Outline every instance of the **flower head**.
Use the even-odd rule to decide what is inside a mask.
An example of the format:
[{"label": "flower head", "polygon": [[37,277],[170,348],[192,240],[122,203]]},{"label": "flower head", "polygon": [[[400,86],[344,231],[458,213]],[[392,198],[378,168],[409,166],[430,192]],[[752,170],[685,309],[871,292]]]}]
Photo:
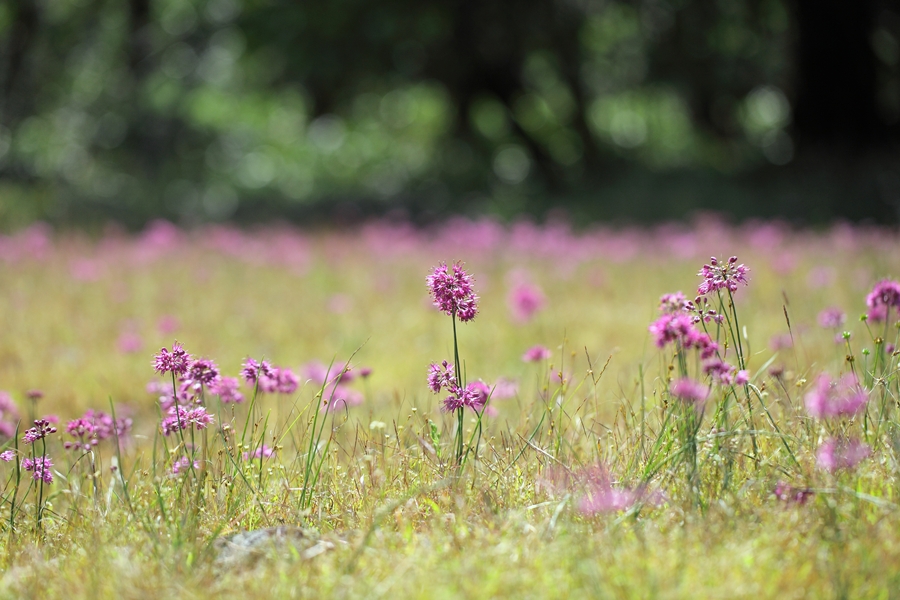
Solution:
[{"label": "flower head", "polygon": [[816,454],[818,466],[824,470],[833,473],[839,470],[847,470],[852,469],[871,454],[871,447],[858,440],[842,440],[831,438],[821,444]]},{"label": "flower head", "polygon": [[247,358],[241,372],[241,376],[249,386],[256,386],[259,382],[259,386],[262,391],[267,391],[261,388],[270,381],[273,381],[273,387],[277,385],[276,374],[272,366],[265,360],[258,362],[251,358]]},{"label": "flower head", "polygon": [[164,346],[154,358],[153,364],[156,371],[161,374],[171,372],[178,376],[183,376],[187,372],[191,357],[177,341],[172,345],[172,350],[170,353]]},{"label": "flower head", "polygon": [[457,316],[461,322],[468,322],[476,317],[478,297],[474,292],[472,276],[463,269],[462,264],[458,262],[449,267],[442,261],[426,279],[426,284],[435,306],[449,316]]},{"label": "flower head", "polygon": [[53,475],[51,471],[53,464],[51,459],[46,456],[34,458],[25,458],[22,462],[22,468],[26,471],[33,472],[33,480],[38,481],[42,480],[48,484],[53,483]]},{"label": "flower head", "polygon": [[539,362],[551,358],[552,354],[548,348],[540,345],[537,345],[530,348],[523,354],[522,359],[523,362]]},{"label": "flower head", "polygon": [[171,472],[174,477],[190,470],[192,466],[196,470],[200,468],[199,461],[193,461],[193,465],[187,456],[182,456],[173,462]]},{"label": "flower head", "polygon": [[446,361],[442,361],[441,366],[433,362],[429,367],[427,381],[428,386],[431,391],[436,394],[440,392],[444,388],[456,385],[455,369],[453,364]]},{"label": "flower head", "polygon": [[239,390],[239,379],[231,377],[222,377],[217,381],[210,385],[209,389],[210,393],[217,395],[223,403],[243,403],[244,397]]},{"label": "flower head", "polygon": [[749,285],[747,274],[750,269],[743,264],[737,264],[737,256],[732,256],[727,262],[721,263],[713,256],[708,264],[704,265],[697,274],[705,279],[698,288],[698,294],[702,296],[725,288],[732,292],[736,292],[739,284]]},{"label": "flower head", "polygon": [[818,322],[821,327],[827,329],[838,329],[845,323],[846,317],[845,313],[840,308],[830,307],[822,310],[818,315]]},{"label": "flower head", "polygon": [[27,429],[23,437],[23,443],[31,444],[36,441],[56,432],[57,428],[51,425],[47,419],[39,419],[34,421],[34,427]]},{"label": "flower head", "polygon": [[671,382],[670,391],[671,396],[678,399],[687,404],[692,404],[700,408],[704,405],[710,393],[710,387],[694,380],[685,378]]},{"label": "flower head", "polygon": [[275,450],[269,447],[265,444],[263,444],[259,447],[251,454],[250,452],[243,452],[242,457],[245,461],[251,458],[258,459],[269,458],[275,454]]},{"label": "flower head", "polygon": [[7,450],[0,453],[0,460],[5,461],[3,462],[8,462],[12,461],[15,457],[15,452],[12,450]]},{"label": "flower head", "polygon": [[507,299],[509,308],[514,320],[519,323],[525,323],[531,320],[535,314],[543,308],[546,302],[546,298],[539,287],[528,283],[522,282],[515,286],[511,291]]},{"label": "flower head", "polygon": [[199,384],[208,386],[219,380],[219,370],[216,364],[210,359],[201,358],[191,361],[187,369],[186,378]]},{"label": "flower head", "polygon": [[857,415],[864,410],[869,398],[868,392],[862,387],[854,374],[848,373],[836,381],[832,381],[829,375],[824,373],[819,376],[813,389],[804,398],[807,410],[811,416],[818,418],[849,416]]},{"label": "flower head", "polygon": [[868,309],[868,319],[877,322],[886,320],[888,318],[891,308],[896,308],[900,309],[900,283],[888,279],[878,282],[867,296],[866,301]]},{"label": "flower head", "polygon": [[90,420],[83,417],[68,422],[66,429],[67,434],[68,434],[77,440],[64,442],[64,447],[67,449],[81,450],[87,453],[99,441],[95,433],[95,428],[94,423]]},{"label": "flower head", "polygon": [[674,293],[664,294],[660,299],[659,311],[663,314],[673,314],[691,311],[692,303],[686,298],[682,292],[679,291]]}]

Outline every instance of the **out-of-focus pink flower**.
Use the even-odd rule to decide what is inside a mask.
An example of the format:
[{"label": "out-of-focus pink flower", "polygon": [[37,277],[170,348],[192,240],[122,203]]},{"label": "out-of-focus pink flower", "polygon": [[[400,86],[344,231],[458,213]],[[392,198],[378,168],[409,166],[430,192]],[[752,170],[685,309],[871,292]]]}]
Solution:
[{"label": "out-of-focus pink flower", "polygon": [[240,403],[244,401],[244,397],[239,390],[239,379],[231,377],[222,377],[217,381],[210,385],[209,392],[220,397],[221,402],[226,403]]},{"label": "out-of-focus pink flower", "polygon": [[3,462],[8,462],[12,461],[15,457],[15,452],[12,450],[7,450],[0,453],[0,460],[5,461]]},{"label": "out-of-focus pink flower", "polygon": [[779,333],[772,336],[769,341],[769,346],[771,350],[776,351],[793,348],[793,341],[791,335],[788,333]]},{"label": "out-of-focus pink flower", "polygon": [[814,496],[814,491],[809,488],[794,487],[780,480],[773,491],[773,493],[777,499],[788,504],[804,505],[810,498]]},{"label": "out-of-focus pink flower", "polygon": [[845,313],[840,308],[834,307],[829,307],[821,311],[818,316],[818,323],[822,328],[831,329],[839,329],[845,323],[846,317]]},{"label": "out-of-focus pink flower", "polygon": [[492,399],[497,400],[502,400],[512,398],[516,396],[518,392],[518,384],[515,380],[501,377],[497,381],[493,389]]},{"label": "out-of-focus pink flower", "polygon": [[252,456],[250,452],[243,452],[242,455],[243,460],[247,461],[251,458],[255,459],[259,459],[268,458],[275,454],[275,450],[269,447],[265,444],[263,444],[259,447],[252,453]]},{"label": "out-of-focus pink flower", "polygon": [[143,340],[138,334],[131,331],[123,331],[119,336],[117,343],[117,347],[121,353],[126,354],[139,352],[143,347]]},{"label": "out-of-focus pink flower", "polygon": [[695,405],[698,409],[702,409],[711,391],[710,387],[694,380],[688,378],[684,378],[672,382],[670,386],[670,395],[686,403]]},{"label": "out-of-focus pink flower", "polygon": [[174,334],[180,327],[180,323],[178,319],[171,315],[165,315],[158,320],[157,327],[161,335],[166,336]]},{"label": "out-of-focus pink flower", "polygon": [[718,358],[713,358],[704,362],[702,366],[703,372],[711,377],[714,381],[723,385],[730,385],[734,384],[736,368],[732,365]]},{"label": "out-of-focus pink flower", "polygon": [[531,320],[537,312],[544,308],[546,303],[546,299],[541,289],[535,285],[525,282],[516,284],[510,292],[507,298],[507,302],[514,321],[521,323],[525,323]]},{"label": "out-of-focus pink flower", "polygon": [[876,322],[884,321],[889,318],[891,308],[900,308],[900,283],[895,281],[886,279],[877,283],[867,297],[866,302],[868,309],[868,316],[869,320]]},{"label": "out-of-focus pink flower", "polygon": [[543,346],[539,345],[535,345],[527,350],[522,357],[522,361],[527,362],[538,362],[549,359],[552,355],[550,350]]},{"label": "out-of-focus pink flower", "polygon": [[854,468],[871,454],[871,447],[858,440],[849,440],[830,438],[821,444],[816,454],[818,466],[824,470],[833,473],[840,470],[848,470]]},{"label": "out-of-focus pink flower", "polygon": [[804,398],[806,407],[810,415],[817,418],[840,417],[846,417],[858,414],[864,410],[869,398],[868,392],[862,387],[854,374],[848,373],[833,382],[828,374],[822,373],[818,378],[814,387]]}]

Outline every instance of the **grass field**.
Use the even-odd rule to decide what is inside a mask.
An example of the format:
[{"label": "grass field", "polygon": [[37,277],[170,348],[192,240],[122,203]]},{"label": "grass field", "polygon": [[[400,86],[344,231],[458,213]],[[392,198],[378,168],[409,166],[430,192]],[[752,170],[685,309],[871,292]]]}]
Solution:
[{"label": "grass field", "polygon": [[[708,217],[691,226],[573,231],[563,225],[456,220],[427,230],[388,220],[342,231],[303,232],[282,226],[248,231],[219,226],[185,231],[157,222],[137,236],[112,229],[94,237],[34,227],[1,239],[0,356],[0,409],[2,503],[0,507],[0,596],[87,598],[319,597],[892,598],[900,595],[898,318],[900,246],[893,231],[842,225],[819,231],[796,231],[775,222],[732,227]],[[478,315],[467,323],[434,307],[425,281],[437,265],[458,262],[474,280]],[[223,377],[239,377],[242,402],[230,402],[218,376],[180,373],[175,341],[194,357],[212,359]],[[699,316],[679,300],[661,312],[660,297],[680,290],[693,302],[705,263],[722,276],[705,296],[716,315]],[[459,411],[441,411],[448,392],[433,393],[426,380],[432,363],[457,362]],[[273,365],[247,372],[248,359]]]}]

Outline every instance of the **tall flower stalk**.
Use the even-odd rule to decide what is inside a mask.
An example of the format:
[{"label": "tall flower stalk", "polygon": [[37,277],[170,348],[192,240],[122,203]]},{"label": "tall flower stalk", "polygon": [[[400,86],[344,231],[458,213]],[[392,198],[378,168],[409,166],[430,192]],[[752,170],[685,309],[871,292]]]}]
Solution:
[{"label": "tall flower stalk", "polygon": [[451,317],[453,336],[454,363],[450,364],[446,360],[440,366],[432,364],[429,371],[428,382],[430,388],[435,394],[444,389],[450,394],[444,400],[442,410],[455,414],[457,421],[454,446],[456,464],[461,466],[465,456],[463,439],[464,419],[464,411],[467,406],[478,414],[478,424],[479,428],[486,400],[481,400],[482,396],[466,386],[464,368],[461,372],[457,327],[457,319],[464,323],[474,319],[478,311],[478,297],[474,291],[472,276],[465,271],[461,263],[457,262],[450,266],[441,262],[426,279],[426,284],[435,307]]}]

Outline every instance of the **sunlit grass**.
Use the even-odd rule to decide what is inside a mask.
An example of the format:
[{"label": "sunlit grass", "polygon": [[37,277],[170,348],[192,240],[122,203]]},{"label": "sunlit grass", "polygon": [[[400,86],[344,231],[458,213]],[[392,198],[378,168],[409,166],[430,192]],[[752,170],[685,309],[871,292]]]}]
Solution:
[{"label": "sunlit grass", "polygon": [[[896,469],[896,376],[883,373],[889,408],[876,435],[867,433],[874,454],[853,471],[831,476],[816,467],[815,453],[826,431],[806,415],[802,399],[820,372],[846,372],[848,349],[815,323],[821,308],[844,308],[856,367],[872,370],[876,347],[859,317],[872,284],[896,273],[898,246],[890,232],[840,228],[819,233],[793,232],[765,224],[735,230],[707,222],[689,230],[571,232],[552,227],[511,229],[461,222],[425,232],[387,224],[349,232],[305,233],[275,228],[246,234],[205,229],[183,234],[160,226],[140,238],[56,236],[42,252],[15,253],[25,236],[7,239],[0,307],[0,386],[17,400],[27,429],[30,413],[60,415],[59,431],[48,444],[57,471],[39,529],[24,472],[10,528],[10,484],[0,511],[4,549],[0,589],[8,596],[143,597],[401,596],[406,597],[822,597],[885,597],[900,584]],[[698,435],[699,475],[689,490],[677,431],[665,428],[672,349],[658,350],[648,332],[661,294],[681,290],[693,298],[704,261],[733,253],[751,268],[749,285],[735,293],[750,374],[766,405],[753,399],[754,431],[736,407],[730,431],[713,431],[713,409],[707,410]],[[372,375],[351,384],[366,397],[362,404],[332,412],[319,411],[321,386],[308,381],[292,395],[264,395],[236,406],[206,399],[217,425],[197,433],[199,470],[177,478],[169,473],[181,439],[159,435],[159,403],[144,388],[153,379],[152,355],[177,339],[193,355],[214,358],[225,375],[236,376],[247,356],[297,370],[310,360],[372,368]],[[450,319],[430,306],[424,278],[439,261],[464,260],[481,298],[478,318],[458,327],[460,354],[469,381],[517,380],[517,396],[490,402],[498,414],[485,417],[478,452],[457,469],[453,460],[454,418],[439,411],[440,399],[425,386],[427,366],[454,356]],[[222,566],[214,540],[232,532],[282,525],[311,528],[329,549],[311,558],[282,547],[251,563]],[[96,445],[97,492],[85,458],[62,448],[66,423],[89,408],[109,412],[112,406],[135,421],[131,439],[117,456],[111,439]],[[590,516],[577,509],[586,491],[571,476],[603,464],[616,485],[647,488],[645,503]],[[525,324],[514,321],[506,300],[514,282],[523,278],[542,289],[547,305]],[[772,493],[779,480],[815,493],[805,505],[781,502]],[[552,350],[549,361],[525,364],[520,356],[536,343]],[[240,459],[262,443],[277,449],[272,459]],[[45,392],[33,409],[24,396],[31,388]],[[121,338],[127,332],[142,345],[124,351]],[[467,442],[477,422],[470,411],[464,421]],[[5,481],[15,463],[0,466]]]}]

